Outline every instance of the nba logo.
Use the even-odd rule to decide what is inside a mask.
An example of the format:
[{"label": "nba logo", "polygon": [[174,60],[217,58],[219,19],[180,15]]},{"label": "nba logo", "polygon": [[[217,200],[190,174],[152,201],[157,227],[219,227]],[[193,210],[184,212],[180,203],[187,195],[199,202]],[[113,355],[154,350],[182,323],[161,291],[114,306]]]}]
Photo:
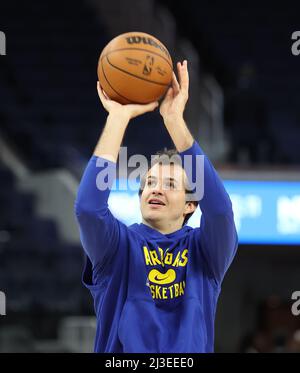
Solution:
[{"label": "nba logo", "polygon": [[0,55],[6,55],[6,37],[4,33],[0,31]]},{"label": "nba logo", "polygon": [[152,70],[152,67],[154,63],[154,57],[148,55],[146,56],[146,60],[143,70],[143,74],[146,75],[150,75]]}]

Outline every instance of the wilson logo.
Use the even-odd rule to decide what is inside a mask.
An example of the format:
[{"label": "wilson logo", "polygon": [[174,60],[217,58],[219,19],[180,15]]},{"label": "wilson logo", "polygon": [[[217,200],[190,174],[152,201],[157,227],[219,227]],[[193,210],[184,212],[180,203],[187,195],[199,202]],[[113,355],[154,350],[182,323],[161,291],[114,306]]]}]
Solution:
[{"label": "wilson logo", "polygon": [[170,56],[166,48],[165,48],[160,44],[159,44],[153,39],[149,37],[132,36],[126,38],[127,43],[132,45],[133,44],[143,44],[152,46],[159,49],[169,58],[170,58]]}]

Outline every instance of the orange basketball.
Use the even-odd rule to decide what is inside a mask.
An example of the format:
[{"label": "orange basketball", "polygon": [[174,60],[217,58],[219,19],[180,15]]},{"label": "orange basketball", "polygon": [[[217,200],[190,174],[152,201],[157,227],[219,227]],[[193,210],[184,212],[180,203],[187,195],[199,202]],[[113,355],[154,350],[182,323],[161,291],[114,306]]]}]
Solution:
[{"label": "orange basketball", "polygon": [[172,76],[173,66],[171,57],[166,47],[157,39],[151,35],[140,32],[129,32],[118,36],[109,42],[103,50],[99,58],[97,71],[100,84],[107,95],[113,100],[117,101],[122,104],[135,103],[143,104],[158,100],[165,94],[172,80]]}]

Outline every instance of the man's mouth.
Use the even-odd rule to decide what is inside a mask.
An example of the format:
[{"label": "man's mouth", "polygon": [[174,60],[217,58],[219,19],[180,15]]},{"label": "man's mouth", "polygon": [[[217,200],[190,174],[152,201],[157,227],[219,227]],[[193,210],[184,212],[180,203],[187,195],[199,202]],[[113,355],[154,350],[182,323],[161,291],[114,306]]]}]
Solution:
[{"label": "man's mouth", "polygon": [[160,200],[156,198],[151,198],[148,203],[153,206],[165,206],[165,203]]}]

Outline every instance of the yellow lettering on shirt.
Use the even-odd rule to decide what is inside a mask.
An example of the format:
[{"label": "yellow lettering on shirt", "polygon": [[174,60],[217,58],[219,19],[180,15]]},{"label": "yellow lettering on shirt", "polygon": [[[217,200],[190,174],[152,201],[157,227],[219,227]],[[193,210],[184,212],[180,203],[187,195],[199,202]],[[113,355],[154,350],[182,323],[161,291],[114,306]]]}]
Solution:
[{"label": "yellow lettering on shirt", "polygon": [[161,286],[155,286],[155,298],[157,299],[161,299],[161,293],[160,295]]},{"label": "yellow lettering on shirt", "polygon": [[148,250],[146,246],[143,247],[145,260],[146,265],[150,265],[153,266],[153,263],[151,261]]},{"label": "yellow lettering on shirt", "polygon": [[158,248],[160,255],[162,267],[164,267],[164,254],[163,249],[159,248]]},{"label": "yellow lettering on shirt", "polygon": [[153,299],[155,299],[155,285],[150,285],[151,294]]},{"label": "yellow lettering on shirt", "polygon": [[171,286],[168,288],[170,293],[170,298],[173,299],[173,286]]},{"label": "yellow lettering on shirt", "polygon": [[177,283],[172,284],[174,285],[168,286],[150,285],[151,293],[153,299],[172,299],[180,297],[184,295],[185,289],[185,283],[184,281]]},{"label": "yellow lettering on shirt", "polygon": [[167,254],[164,261],[166,263],[164,264],[170,265],[172,264],[173,256],[173,254],[171,253],[167,253]]},{"label": "yellow lettering on shirt", "polygon": [[165,287],[163,287],[162,291],[162,295],[163,299],[168,299],[167,294],[166,295],[167,291],[167,288]]},{"label": "yellow lettering on shirt", "polygon": [[183,295],[184,293],[184,291],[183,282],[180,282],[179,285],[179,296]]},{"label": "yellow lettering on shirt", "polygon": [[187,258],[188,251],[189,250],[185,249],[182,254],[181,256],[181,260],[182,259],[184,260],[179,261],[179,266],[183,266],[182,267],[186,266],[186,265],[188,261],[188,256]]},{"label": "yellow lettering on shirt", "polygon": [[179,295],[179,291],[178,293],[179,287],[178,283],[175,283],[174,286],[175,293],[175,297],[178,297]]},{"label": "yellow lettering on shirt", "polygon": [[152,260],[153,264],[154,265],[158,264],[161,265],[161,261],[159,259],[156,251],[155,250],[151,250],[150,252],[150,256]]},{"label": "yellow lettering on shirt", "polygon": [[179,251],[172,265],[174,268],[175,266],[178,267],[179,265],[180,253]]},{"label": "yellow lettering on shirt", "polygon": [[150,269],[148,273],[147,284],[150,289],[151,295],[153,299],[164,299],[162,300],[172,299],[183,296],[185,292],[186,285],[185,281],[175,282],[178,274],[177,271],[181,271],[181,269],[175,270],[171,268],[166,268],[166,266],[175,267],[173,268],[184,267],[188,264],[188,249],[177,252],[176,257],[174,253],[168,252],[168,248],[165,252],[160,246],[155,250],[149,250],[147,246],[143,246],[144,257],[146,265],[151,267],[160,266],[160,268]]}]

